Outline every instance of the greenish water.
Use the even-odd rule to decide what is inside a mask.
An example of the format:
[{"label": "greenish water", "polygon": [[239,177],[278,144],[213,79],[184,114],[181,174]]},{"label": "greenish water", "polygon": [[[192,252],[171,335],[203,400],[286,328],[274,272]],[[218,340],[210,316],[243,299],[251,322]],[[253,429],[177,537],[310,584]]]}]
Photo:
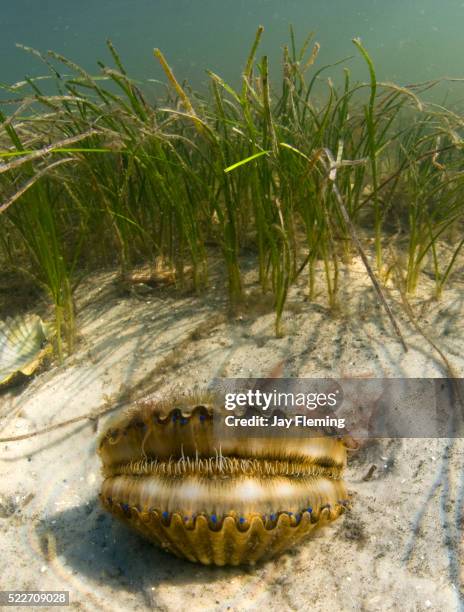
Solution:
[{"label": "greenish water", "polygon": [[[197,88],[205,81],[204,68],[209,68],[236,83],[257,25],[262,24],[266,29],[262,52],[268,53],[276,74],[282,44],[288,41],[288,26],[292,23],[301,40],[308,31],[316,31],[315,39],[321,44],[320,65],[356,54],[350,39],[359,35],[375,61],[379,79],[396,81],[403,84],[431,79],[442,76],[464,76],[462,31],[464,20],[464,2],[457,0],[409,0],[405,2],[393,0],[233,0],[16,0],[3,0],[0,18],[0,55],[2,59],[0,81],[10,83],[20,80],[24,75],[35,76],[46,72],[39,61],[15,47],[17,42],[42,50],[53,49],[71,58],[90,70],[97,71],[96,59],[109,60],[104,39],[111,38],[119,50],[131,74],[138,78],[161,78],[160,70],[152,55],[152,47],[161,47],[180,79],[188,78]],[[366,78],[365,66],[358,57],[350,61],[355,78]],[[330,75],[337,79],[337,69]]]}]

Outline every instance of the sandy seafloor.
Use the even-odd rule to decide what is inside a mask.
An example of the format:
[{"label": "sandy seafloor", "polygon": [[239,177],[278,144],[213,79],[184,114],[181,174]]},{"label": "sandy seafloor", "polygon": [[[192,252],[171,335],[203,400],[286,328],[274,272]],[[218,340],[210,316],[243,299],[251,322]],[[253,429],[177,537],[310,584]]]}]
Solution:
[{"label": "sandy seafloor", "polygon": [[[210,568],[181,561],[155,548],[109,516],[99,506],[100,465],[95,451],[98,434],[89,420],[27,440],[0,444],[0,589],[70,590],[71,610],[311,610],[328,612],[334,610],[460,610],[459,585],[464,582],[462,517],[464,492],[464,444],[462,439],[383,439],[367,446],[351,456],[346,477],[353,501],[351,511],[316,536],[275,560],[250,568]],[[161,396],[171,390],[205,386],[215,377],[266,376],[282,361],[284,376],[317,377],[446,377],[442,361],[402,314],[395,291],[389,293],[410,349],[406,355],[392,333],[361,267],[356,264],[342,275],[341,313],[333,318],[322,303],[305,301],[305,286],[293,288],[285,318],[286,336],[277,339],[273,334],[273,314],[248,307],[241,316],[226,318],[223,285],[219,281],[202,295],[180,295],[169,289],[124,293],[115,285],[113,273],[98,273],[80,287],[77,300],[80,337],[77,351],[61,366],[54,364],[26,384],[1,396],[2,437],[20,435],[90,411],[140,382],[149,383]],[[458,375],[464,377],[464,284],[457,279],[441,301],[414,302],[422,326],[437,339]],[[373,463],[378,467],[369,481],[362,480]]]}]

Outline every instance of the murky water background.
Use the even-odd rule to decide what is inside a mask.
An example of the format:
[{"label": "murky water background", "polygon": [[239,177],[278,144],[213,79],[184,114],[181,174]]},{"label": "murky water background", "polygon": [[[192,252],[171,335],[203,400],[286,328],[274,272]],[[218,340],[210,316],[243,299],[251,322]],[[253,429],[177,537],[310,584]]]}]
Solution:
[{"label": "murky water background", "polygon": [[[365,79],[368,74],[350,39],[359,35],[375,61],[379,79],[408,83],[432,79],[443,75],[464,76],[463,50],[464,4],[461,0],[351,0],[43,0],[3,0],[0,15],[0,52],[1,62],[0,81],[10,83],[20,80],[25,75],[41,75],[46,71],[39,61],[15,47],[16,42],[43,50],[52,49],[68,56],[90,70],[97,72],[96,59],[109,60],[104,39],[111,38],[119,50],[131,74],[138,78],[161,78],[161,73],[152,53],[153,47],[161,47],[180,78],[188,78],[197,88],[205,81],[204,68],[211,68],[233,83],[237,82],[256,28],[261,23],[266,30],[262,52],[268,53],[274,66],[274,74],[278,74],[281,44],[288,40],[288,27],[292,22],[300,39],[309,31],[316,31],[315,39],[321,43],[320,64],[333,62],[345,56],[354,55],[351,65],[355,77]],[[331,76],[337,78],[337,70],[333,69]]]}]

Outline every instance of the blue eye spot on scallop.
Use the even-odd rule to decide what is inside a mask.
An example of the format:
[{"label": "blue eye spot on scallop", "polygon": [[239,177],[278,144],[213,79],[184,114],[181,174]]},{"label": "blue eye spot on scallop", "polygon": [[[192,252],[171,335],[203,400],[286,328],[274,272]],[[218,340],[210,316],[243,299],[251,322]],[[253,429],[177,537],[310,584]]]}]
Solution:
[{"label": "blue eye spot on scallop", "polygon": [[121,507],[124,512],[128,512],[129,510],[129,505],[125,503],[124,503],[120,505],[122,506]]},{"label": "blue eye spot on scallop", "polygon": [[211,520],[215,525],[217,522],[217,516],[214,514],[212,514],[211,516]]},{"label": "blue eye spot on scallop", "polygon": [[270,518],[273,522],[276,518],[276,515],[275,514],[271,514],[270,517]]},{"label": "blue eye spot on scallop", "polygon": [[239,523],[242,524],[245,522],[245,518],[244,517],[240,517],[239,519]]},{"label": "blue eye spot on scallop", "polygon": [[163,519],[168,519],[169,517],[169,513],[166,511],[165,510],[162,514]]},{"label": "blue eye spot on scallop", "polygon": [[308,507],[306,510],[307,512],[312,513],[313,510],[312,507]]},{"label": "blue eye spot on scallop", "polygon": [[201,423],[205,422],[206,418],[206,415],[202,414],[200,414],[199,418],[200,422],[203,422]]},{"label": "blue eye spot on scallop", "polygon": [[173,414],[175,415],[172,415],[172,422],[176,422],[177,418],[177,415]]},{"label": "blue eye spot on scallop", "polygon": [[185,425],[188,421],[188,419],[184,417],[180,419],[182,420],[180,421],[182,425]]}]

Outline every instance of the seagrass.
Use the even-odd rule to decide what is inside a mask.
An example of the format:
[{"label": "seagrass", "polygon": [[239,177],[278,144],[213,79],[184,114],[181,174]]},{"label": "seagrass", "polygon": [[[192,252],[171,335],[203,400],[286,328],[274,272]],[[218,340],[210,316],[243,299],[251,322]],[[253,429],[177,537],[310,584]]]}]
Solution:
[{"label": "seagrass", "polygon": [[346,449],[343,440],[325,435],[314,437],[279,437],[268,435],[260,437],[243,437],[233,433],[218,437],[217,420],[223,408],[212,396],[189,395],[166,402],[143,402],[113,418],[101,436],[98,451],[102,461],[104,478],[101,490],[101,500],[104,507],[119,519],[162,548],[180,557],[205,564],[226,565],[252,564],[259,560],[269,558],[292,546],[319,528],[338,518],[345,511],[348,502],[343,473],[346,462]]}]

